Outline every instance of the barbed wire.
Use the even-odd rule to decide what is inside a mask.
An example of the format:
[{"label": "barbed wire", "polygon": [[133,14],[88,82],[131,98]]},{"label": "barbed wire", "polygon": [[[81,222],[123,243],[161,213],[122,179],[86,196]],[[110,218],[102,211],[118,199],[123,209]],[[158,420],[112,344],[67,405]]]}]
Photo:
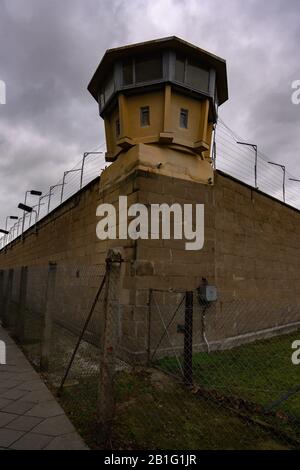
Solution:
[{"label": "barbed wire", "polygon": [[[255,175],[254,171],[255,165],[255,156],[253,148],[240,145],[238,142],[247,142],[247,140],[237,134],[220,118],[216,133],[216,168],[255,188]],[[282,201],[283,199],[283,183],[285,183],[285,201],[288,204],[300,210],[300,182],[298,190],[296,183],[289,180],[289,178],[296,178],[287,169],[285,173],[285,182],[283,180],[283,171],[278,167],[272,166],[269,162],[274,160],[266,155],[258,148],[257,157],[257,181],[258,189],[262,192],[272,196]]]},{"label": "barbed wire", "polygon": [[[106,146],[104,141],[88,153],[88,157],[84,163],[84,171],[81,172],[83,162],[82,158],[68,171],[66,176],[62,178],[45,193],[41,197],[38,204],[32,208],[39,211],[37,219],[31,214],[26,214],[24,228],[25,232],[39,220],[45,217],[62,203],[77,193],[80,189],[81,178],[83,188],[100,174],[108,164],[98,156]],[[255,188],[255,157],[253,148],[240,145],[238,142],[246,142],[247,140],[240,136],[227,125],[223,120],[219,118],[215,139],[216,145],[214,152],[215,168]],[[300,210],[300,181],[298,191],[296,182],[290,181],[290,178],[298,179],[286,169],[285,176],[285,181],[283,181],[283,173],[280,168],[270,165],[271,159],[258,149],[257,154],[257,186],[260,191],[279,200],[284,200],[289,205]],[[21,235],[22,217],[8,229],[9,233],[0,239],[0,250]]]}]

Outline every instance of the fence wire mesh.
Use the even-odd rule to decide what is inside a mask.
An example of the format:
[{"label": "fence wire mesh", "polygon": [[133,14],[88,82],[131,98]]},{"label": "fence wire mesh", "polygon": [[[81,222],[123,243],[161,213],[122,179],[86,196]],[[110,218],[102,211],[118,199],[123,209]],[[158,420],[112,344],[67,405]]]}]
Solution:
[{"label": "fence wire mesh", "polygon": [[[34,266],[1,272],[1,323],[10,330],[11,334],[19,343],[32,364],[39,370],[54,393],[58,390],[69,365],[70,366],[61,398],[62,403],[79,428],[82,422],[87,430],[95,426],[100,372],[101,328],[104,313],[103,309],[105,290],[103,282],[106,270],[104,265],[89,266],[51,265],[52,273],[48,266]],[[102,282],[103,287],[89,321],[80,341],[72,364],[71,359]],[[54,283],[50,283],[50,276],[54,276]]]},{"label": "fence wire mesh", "polygon": [[[300,307],[278,299],[270,299],[260,302],[249,299],[210,303],[202,299],[198,290],[193,293],[193,313],[192,326],[187,315],[187,306],[178,293],[165,293],[152,291],[150,298],[151,326],[151,351],[148,356],[152,366],[175,378],[183,385],[190,385],[191,393],[218,409],[231,413],[251,425],[252,436],[262,437],[263,432],[287,445],[299,448],[300,442],[300,382],[299,369],[292,361],[293,347],[299,339],[300,319]],[[230,431],[233,443],[239,430],[224,423],[223,436]],[[242,440],[237,444],[239,448],[243,448]]]},{"label": "fence wire mesh", "polygon": [[0,271],[0,303],[1,321],[19,342],[28,358],[40,372],[54,393],[60,391],[59,400],[88,444],[96,449],[102,446],[120,449],[300,449],[300,384],[299,367],[292,363],[293,344],[300,339],[300,305],[279,298],[261,300],[243,299],[207,301],[199,289],[191,292],[181,292],[154,290],[139,292],[139,299],[148,299],[138,314],[144,316],[130,328],[137,329],[142,337],[136,344],[131,342],[131,356],[125,349],[124,337],[130,329],[129,318],[136,320],[135,306],[123,305],[120,297],[119,269],[114,262],[109,266],[56,265]]}]

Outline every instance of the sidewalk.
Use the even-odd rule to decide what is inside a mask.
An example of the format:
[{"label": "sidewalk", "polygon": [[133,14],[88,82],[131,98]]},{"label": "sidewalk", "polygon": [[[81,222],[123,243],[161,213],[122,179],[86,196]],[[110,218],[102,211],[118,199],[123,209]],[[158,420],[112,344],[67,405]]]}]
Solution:
[{"label": "sidewalk", "polygon": [[35,450],[88,450],[86,446],[67,417],[64,412],[44,383],[17,346],[0,325],[0,339],[6,343],[6,365],[0,365],[0,449]]}]

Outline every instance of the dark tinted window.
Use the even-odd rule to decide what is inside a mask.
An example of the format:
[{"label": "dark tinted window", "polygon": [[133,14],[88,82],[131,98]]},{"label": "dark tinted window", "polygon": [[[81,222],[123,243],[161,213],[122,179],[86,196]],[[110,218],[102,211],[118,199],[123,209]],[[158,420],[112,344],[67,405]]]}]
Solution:
[{"label": "dark tinted window", "polygon": [[186,109],[181,109],[180,114],[180,127],[183,128],[188,128],[188,110]]},{"label": "dark tinted window", "polygon": [[191,86],[194,88],[199,89],[204,91],[208,91],[209,87],[209,72],[199,67],[199,65],[194,62],[188,61],[187,67],[186,82]]},{"label": "dark tinted window", "polygon": [[175,69],[175,80],[182,83],[184,82],[185,74],[185,59],[177,56],[176,58]]},{"label": "dark tinted window", "polygon": [[145,58],[137,58],[135,62],[135,79],[136,83],[151,81],[161,79],[163,75],[162,57],[160,56],[153,56]]},{"label": "dark tinted window", "polygon": [[133,61],[131,60],[123,63],[123,85],[128,85],[133,84]]},{"label": "dark tinted window", "polygon": [[109,99],[113,93],[114,91],[114,83],[113,76],[111,76],[108,80],[105,86],[104,92],[105,102],[106,103]]},{"label": "dark tinted window", "polygon": [[150,113],[149,106],[145,106],[140,108],[140,123],[141,127],[145,127],[150,125]]}]

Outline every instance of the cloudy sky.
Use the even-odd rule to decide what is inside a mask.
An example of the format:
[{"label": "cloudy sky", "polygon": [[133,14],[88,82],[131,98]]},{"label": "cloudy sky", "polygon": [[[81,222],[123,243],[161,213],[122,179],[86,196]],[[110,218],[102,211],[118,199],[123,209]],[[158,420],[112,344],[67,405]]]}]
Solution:
[{"label": "cloudy sky", "polygon": [[98,115],[97,106],[85,88],[106,49],[117,46],[165,36],[176,35],[225,58],[228,65],[230,100],[220,110],[221,117],[237,134],[259,144],[261,150],[273,160],[286,164],[290,173],[300,178],[300,107],[291,103],[291,82],[300,78],[300,0],[97,0],[0,0],[0,78],[7,84],[7,104],[0,107],[0,224],[4,224],[4,215],[16,213],[16,205],[24,196],[25,189],[45,189],[59,180],[64,170],[74,167],[82,152],[97,148],[104,142],[103,125]]}]

